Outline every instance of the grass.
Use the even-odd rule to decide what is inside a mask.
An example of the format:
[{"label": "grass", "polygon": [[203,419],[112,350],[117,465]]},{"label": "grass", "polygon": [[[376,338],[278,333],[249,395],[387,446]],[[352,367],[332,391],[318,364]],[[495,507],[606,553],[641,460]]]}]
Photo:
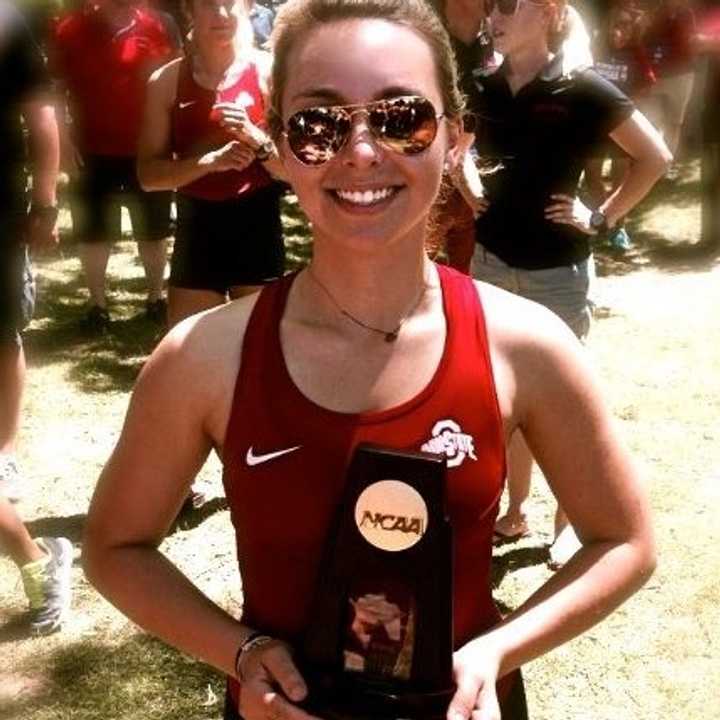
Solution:
[{"label": "grass", "polygon": [[[660,568],[645,588],[612,617],[579,639],[527,666],[525,673],[534,720],[720,719],[716,688],[720,686],[720,570],[717,508],[720,503],[720,262],[698,253],[698,168],[689,161],[678,184],[658,189],[635,214],[630,229],[636,247],[625,256],[598,254],[597,320],[588,347],[619,430],[640,466],[652,500],[660,552]],[[34,535],[65,534],[77,545],[95,480],[118,435],[132,385],[158,334],[143,317],[143,276],[131,241],[120,242],[110,266],[113,313],[118,319],[111,334],[98,340],[80,336],[76,327],[86,300],[74,247],[65,238],[61,257],[39,262],[40,303],[26,340],[30,369],[20,459],[28,480],[28,491],[20,509]],[[224,680],[215,672],[146,636],[104,601],[85,581],[77,564],[72,574],[76,589],[73,616],[63,633],[44,639],[28,638],[23,596],[14,566],[0,558],[0,716],[5,720],[101,720],[219,718]],[[189,516],[166,538],[162,549],[216,602],[239,613],[241,596],[231,524],[221,496],[218,459],[210,458],[200,477],[216,499],[202,515]],[[550,575],[545,563],[554,501],[541,477],[534,482],[531,509],[532,536],[495,552],[494,591],[500,605],[512,609]],[[290,265],[301,265],[309,257],[306,228],[295,202],[284,206]]]}]

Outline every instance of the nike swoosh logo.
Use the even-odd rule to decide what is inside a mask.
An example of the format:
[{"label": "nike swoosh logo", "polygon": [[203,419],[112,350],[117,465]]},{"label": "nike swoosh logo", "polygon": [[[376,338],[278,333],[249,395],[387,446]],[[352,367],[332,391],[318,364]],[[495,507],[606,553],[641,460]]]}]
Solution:
[{"label": "nike swoosh logo", "polygon": [[303,446],[297,446],[261,455],[255,455],[252,446],[247,450],[246,461],[248,466],[252,467],[293,452],[301,448]]},{"label": "nike swoosh logo", "polygon": [[179,102],[178,105],[179,109],[184,109],[193,105],[197,102],[195,101],[189,101],[185,102]]}]

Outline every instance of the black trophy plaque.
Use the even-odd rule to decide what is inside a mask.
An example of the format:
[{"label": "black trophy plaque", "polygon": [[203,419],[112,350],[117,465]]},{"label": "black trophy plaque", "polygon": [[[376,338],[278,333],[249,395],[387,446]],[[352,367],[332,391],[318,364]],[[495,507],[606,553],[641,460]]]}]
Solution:
[{"label": "black trophy plaque", "polygon": [[355,720],[392,719],[430,720],[443,718],[454,691],[452,668],[452,531],[446,512],[445,489],[446,465],[444,456],[392,450],[368,444],[359,446],[353,458],[336,522],[328,538],[324,561],[320,573],[312,621],[303,644],[301,663],[310,691],[305,708],[324,720],[351,719]]}]

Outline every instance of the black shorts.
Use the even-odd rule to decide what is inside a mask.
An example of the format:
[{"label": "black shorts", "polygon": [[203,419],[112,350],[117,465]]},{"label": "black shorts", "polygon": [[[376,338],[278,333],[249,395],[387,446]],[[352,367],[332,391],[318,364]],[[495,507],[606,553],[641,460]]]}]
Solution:
[{"label": "black shorts", "polygon": [[84,163],[79,176],[70,187],[70,203],[74,235],[78,241],[90,243],[117,240],[121,235],[121,207],[125,206],[129,211],[134,238],[141,241],[158,241],[173,234],[170,212],[172,191],[146,192],[140,187],[136,172],[136,162],[134,157],[123,157],[88,155],[83,158]]},{"label": "black shorts", "polygon": [[208,290],[226,294],[232,286],[261,285],[282,276],[284,269],[284,247],[280,214],[280,198],[282,191],[279,186],[274,185],[237,199],[214,201],[203,200],[178,194],[177,203],[177,223],[175,243],[171,264],[170,286],[178,288]]},{"label": "black shorts", "polygon": [[12,217],[10,218],[0,218],[0,344],[19,344],[21,331],[29,324],[34,311],[36,291],[26,244],[20,242],[20,236],[22,217]]}]

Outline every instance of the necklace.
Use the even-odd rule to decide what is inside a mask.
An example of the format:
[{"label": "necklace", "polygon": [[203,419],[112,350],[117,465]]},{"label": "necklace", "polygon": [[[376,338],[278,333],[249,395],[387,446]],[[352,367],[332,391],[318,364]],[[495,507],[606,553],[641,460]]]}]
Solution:
[{"label": "necklace", "polygon": [[399,333],[407,319],[412,315],[419,305],[424,295],[428,285],[424,283],[420,293],[408,312],[400,318],[395,328],[391,330],[387,330],[375,327],[364,322],[342,307],[330,291],[311,270],[310,265],[306,268],[308,274],[312,279],[325,293],[339,312],[345,317],[355,324],[367,330],[384,336],[385,342],[390,343],[397,340]]}]

